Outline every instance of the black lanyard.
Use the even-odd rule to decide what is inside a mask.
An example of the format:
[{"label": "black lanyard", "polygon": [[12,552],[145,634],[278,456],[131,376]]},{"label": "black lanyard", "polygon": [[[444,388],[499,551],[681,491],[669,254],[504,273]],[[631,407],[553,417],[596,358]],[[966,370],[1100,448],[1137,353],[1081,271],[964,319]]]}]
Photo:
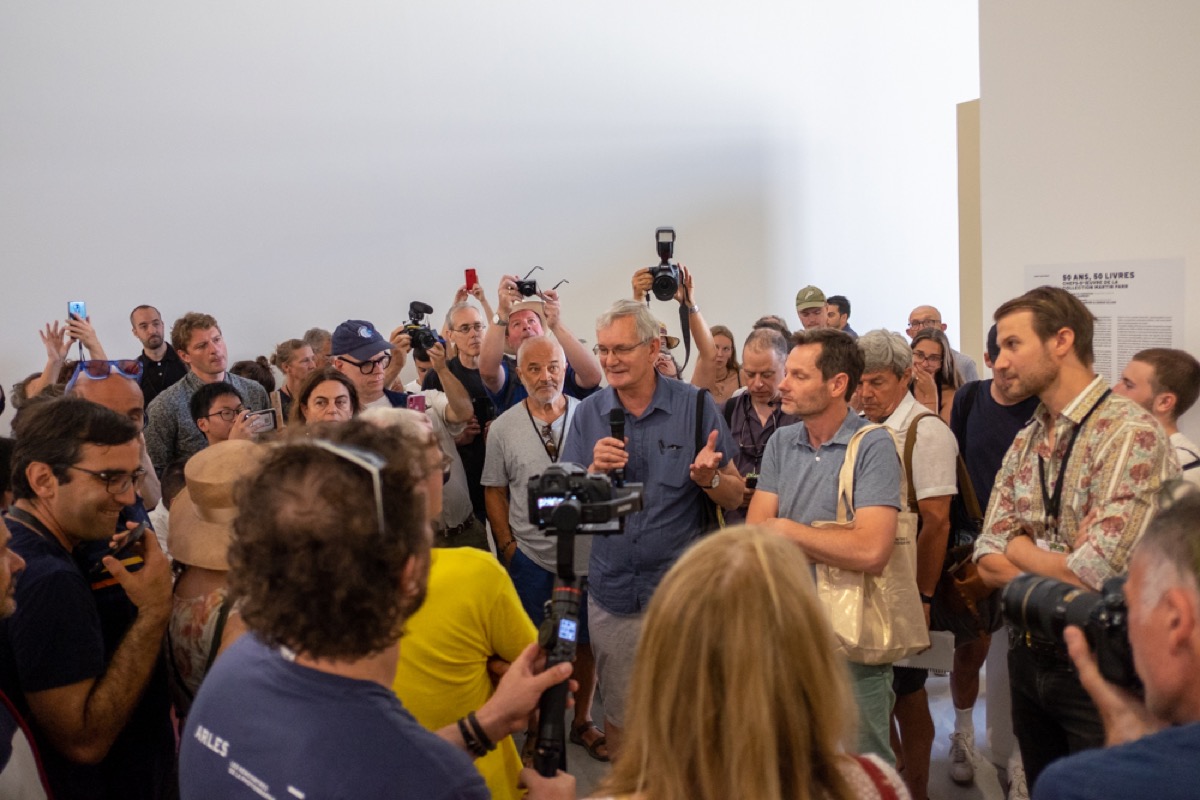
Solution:
[{"label": "black lanyard", "polygon": [[1044,459],[1038,455],[1039,476],[1046,520],[1048,529],[1053,528],[1057,533],[1057,526],[1061,505],[1065,473],[1078,436],[1093,413],[1111,393],[1111,389],[1106,389],[1102,395],[1087,412],[1072,432],[1062,459],[1052,495],[1047,491]]},{"label": "black lanyard", "polygon": [[[565,435],[566,423],[566,413],[569,409],[569,400],[568,403],[568,408],[564,410],[562,417],[563,421],[563,427],[559,434],[557,442],[554,440],[553,423],[546,423],[546,428],[550,436],[549,442],[538,428],[537,423],[534,419],[526,401],[525,406],[530,422],[533,427],[538,438],[552,463],[557,463],[561,450],[562,441]],[[550,450],[553,446],[553,452]]]}]

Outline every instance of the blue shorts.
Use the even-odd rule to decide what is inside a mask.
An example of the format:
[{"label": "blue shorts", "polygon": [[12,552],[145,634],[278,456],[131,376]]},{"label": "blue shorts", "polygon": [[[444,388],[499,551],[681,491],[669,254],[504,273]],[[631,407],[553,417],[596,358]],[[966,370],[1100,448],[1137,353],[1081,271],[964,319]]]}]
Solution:
[{"label": "blue shorts", "polygon": [[[523,553],[518,546],[513,549],[513,555],[507,569],[526,612],[535,625],[539,627],[545,615],[545,602],[551,599],[556,577],[554,573],[546,570]],[[579,616],[578,643],[583,644],[591,643],[588,628],[588,595],[585,582],[580,602]]]}]

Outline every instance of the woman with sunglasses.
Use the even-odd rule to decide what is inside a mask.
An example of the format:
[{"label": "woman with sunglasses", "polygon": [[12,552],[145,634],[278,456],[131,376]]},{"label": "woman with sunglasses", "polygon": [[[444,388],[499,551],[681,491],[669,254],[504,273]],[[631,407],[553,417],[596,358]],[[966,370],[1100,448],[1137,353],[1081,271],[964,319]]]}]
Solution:
[{"label": "woman with sunglasses", "polygon": [[913,359],[913,379],[911,391],[915,398],[949,424],[954,393],[960,385],[950,345],[943,332],[935,328],[924,328],[916,333],[912,339]]}]

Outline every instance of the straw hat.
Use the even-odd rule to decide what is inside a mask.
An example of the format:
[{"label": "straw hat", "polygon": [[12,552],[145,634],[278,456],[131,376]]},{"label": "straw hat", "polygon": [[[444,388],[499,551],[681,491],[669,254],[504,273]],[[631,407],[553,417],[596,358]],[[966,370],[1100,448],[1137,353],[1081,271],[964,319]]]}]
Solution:
[{"label": "straw hat", "polygon": [[673,349],[680,344],[680,339],[677,337],[669,335],[667,326],[663,321],[659,320],[658,322],[659,338],[665,341],[666,349]]},{"label": "straw hat", "polygon": [[545,303],[541,298],[535,296],[512,303],[509,313],[510,317],[514,314],[521,311],[533,311],[538,317],[544,328],[546,323],[545,312]]},{"label": "straw hat", "polygon": [[234,498],[234,487],[254,475],[265,456],[265,448],[246,440],[230,440],[211,445],[190,458],[185,467],[186,488],[179,493],[169,510],[168,549],[175,560],[191,566],[222,571],[229,570],[227,553],[231,540],[233,522],[237,514]]}]

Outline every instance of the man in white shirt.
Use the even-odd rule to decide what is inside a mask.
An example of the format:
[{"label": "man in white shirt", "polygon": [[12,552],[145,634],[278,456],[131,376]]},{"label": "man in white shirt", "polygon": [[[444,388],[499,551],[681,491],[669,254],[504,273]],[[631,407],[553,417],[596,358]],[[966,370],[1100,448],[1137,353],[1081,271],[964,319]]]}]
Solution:
[{"label": "man in white shirt", "polygon": [[1150,348],[1135,354],[1113,387],[1114,394],[1123,395],[1137,403],[1154,416],[1166,431],[1185,479],[1200,486],[1200,450],[1178,428],[1178,420],[1195,402],[1200,391],[1200,362],[1184,350],[1165,348]]}]

